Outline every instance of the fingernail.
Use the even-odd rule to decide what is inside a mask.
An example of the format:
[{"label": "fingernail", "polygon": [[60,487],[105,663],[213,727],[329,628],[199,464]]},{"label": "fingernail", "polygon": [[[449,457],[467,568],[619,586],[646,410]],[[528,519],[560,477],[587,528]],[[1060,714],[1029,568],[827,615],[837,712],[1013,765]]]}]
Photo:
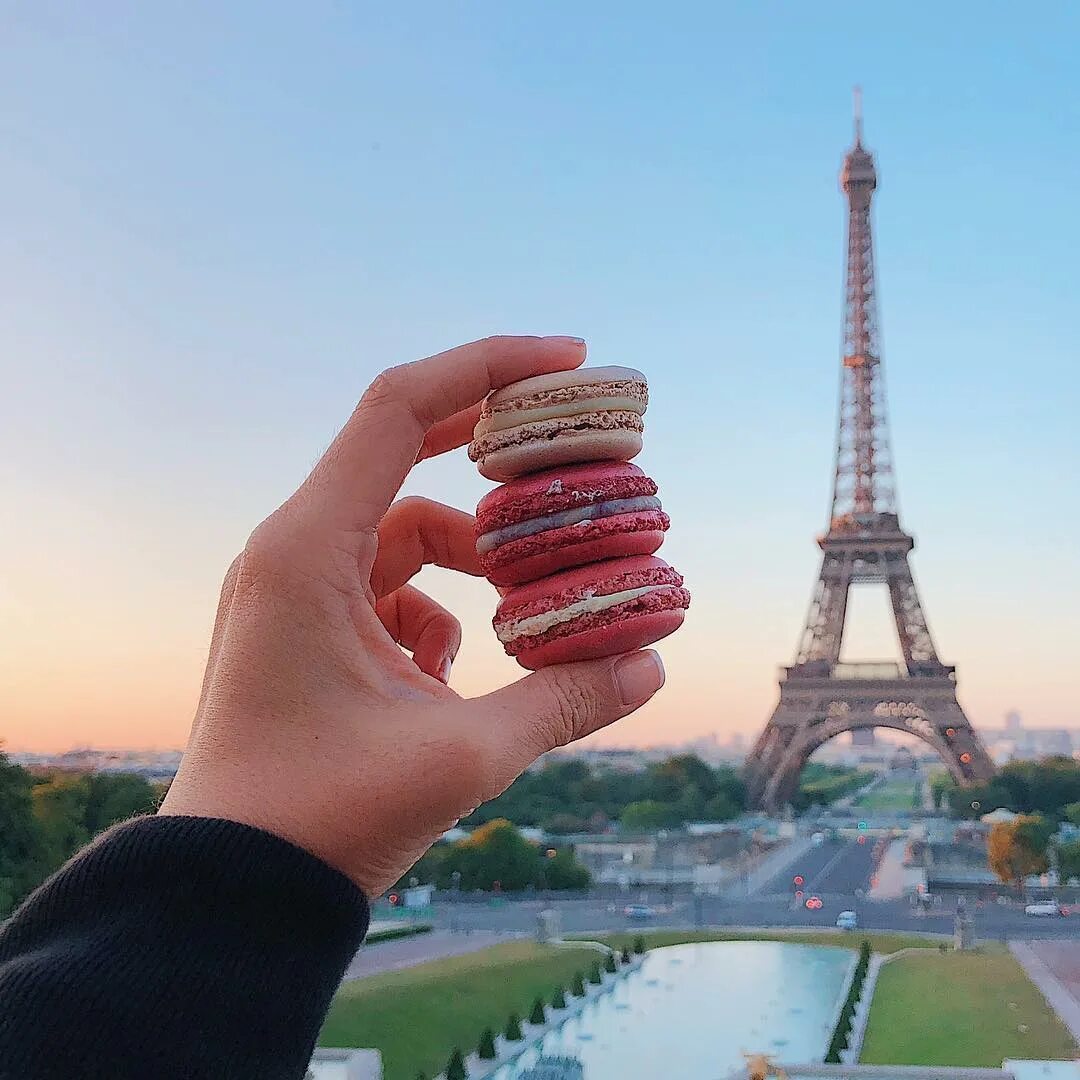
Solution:
[{"label": "fingernail", "polygon": [[452,660],[450,657],[446,657],[443,661],[439,669],[438,677],[441,682],[447,685],[450,676],[452,664]]},{"label": "fingernail", "polygon": [[579,347],[583,347],[587,344],[583,338],[574,336],[556,335],[549,335],[544,339],[553,342],[571,344]]},{"label": "fingernail", "polygon": [[619,659],[614,666],[614,675],[617,688],[624,706],[644,701],[663,686],[665,679],[664,667],[658,654],[650,649],[630,654]]}]

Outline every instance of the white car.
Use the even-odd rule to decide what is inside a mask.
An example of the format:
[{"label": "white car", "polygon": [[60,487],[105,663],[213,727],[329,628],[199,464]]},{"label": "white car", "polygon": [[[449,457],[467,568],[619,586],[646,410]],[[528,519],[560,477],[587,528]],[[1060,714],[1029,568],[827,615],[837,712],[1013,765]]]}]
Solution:
[{"label": "white car", "polygon": [[811,837],[811,841],[814,846],[819,846],[825,843],[826,837],[825,832],[814,832]]},{"label": "white car", "polygon": [[848,931],[856,929],[858,925],[858,920],[855,911],[842,911],[838,916],[836,922],[836,927],[843,930]]},{"label": "white car", "polygon": [[1038,917],[1045,916],[1057,916],[1062,914],[1062,910],[1059,905],[1055,900],[1050,899],[1046,900],[1042,900],[1029,904],[1025,908],[1025,915]]},{"label": "white car", "polygon": [[624,909],[624,916],[630,919],[650,919],[656,914],[654,909],[648,905],[644,904],[629,904]]}]

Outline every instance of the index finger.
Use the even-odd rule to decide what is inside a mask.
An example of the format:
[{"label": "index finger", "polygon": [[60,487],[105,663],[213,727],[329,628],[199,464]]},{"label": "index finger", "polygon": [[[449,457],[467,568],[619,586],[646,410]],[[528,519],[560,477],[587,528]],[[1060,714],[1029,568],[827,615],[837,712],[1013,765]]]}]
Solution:
[{"label": "index finger", "polygon": [[584,361],[586,349],[582,339],[567,337],[501,337],[483,339],[422,360],[383,371],[366,391],[350,418],[305,482],[320,515],[336,519],[344,528],[359,529],[376,527],[416,460],[427,433],[435,426],[482,400],[490,391],[531,376],[575,368]]}]

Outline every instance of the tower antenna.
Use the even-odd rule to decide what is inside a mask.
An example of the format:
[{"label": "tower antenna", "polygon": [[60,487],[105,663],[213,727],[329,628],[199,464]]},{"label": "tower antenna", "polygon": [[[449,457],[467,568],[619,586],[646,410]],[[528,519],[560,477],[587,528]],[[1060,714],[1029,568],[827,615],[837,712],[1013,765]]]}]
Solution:
[{"label": "tower antenna", "polygon": [[854,115],[854,124],[855,142],[856,146],[861,146],[862,142],[862,91],[861,86],[857,85],[853,89]]}]

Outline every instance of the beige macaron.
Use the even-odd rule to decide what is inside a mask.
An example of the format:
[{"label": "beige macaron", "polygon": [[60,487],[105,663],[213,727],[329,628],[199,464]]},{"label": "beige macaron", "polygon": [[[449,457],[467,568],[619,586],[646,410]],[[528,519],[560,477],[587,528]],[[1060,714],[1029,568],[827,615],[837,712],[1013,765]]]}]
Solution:
[{"label": "beige macaron", "polygon": [[468,453],[484,477],[503,482],[528,473],[565,464],[601,460],[631,460],[642,448],[643,415],[648,403],[647,379],[636,369],[612,366],[565,371],[532,377],[490,393],[483,404]]}]

